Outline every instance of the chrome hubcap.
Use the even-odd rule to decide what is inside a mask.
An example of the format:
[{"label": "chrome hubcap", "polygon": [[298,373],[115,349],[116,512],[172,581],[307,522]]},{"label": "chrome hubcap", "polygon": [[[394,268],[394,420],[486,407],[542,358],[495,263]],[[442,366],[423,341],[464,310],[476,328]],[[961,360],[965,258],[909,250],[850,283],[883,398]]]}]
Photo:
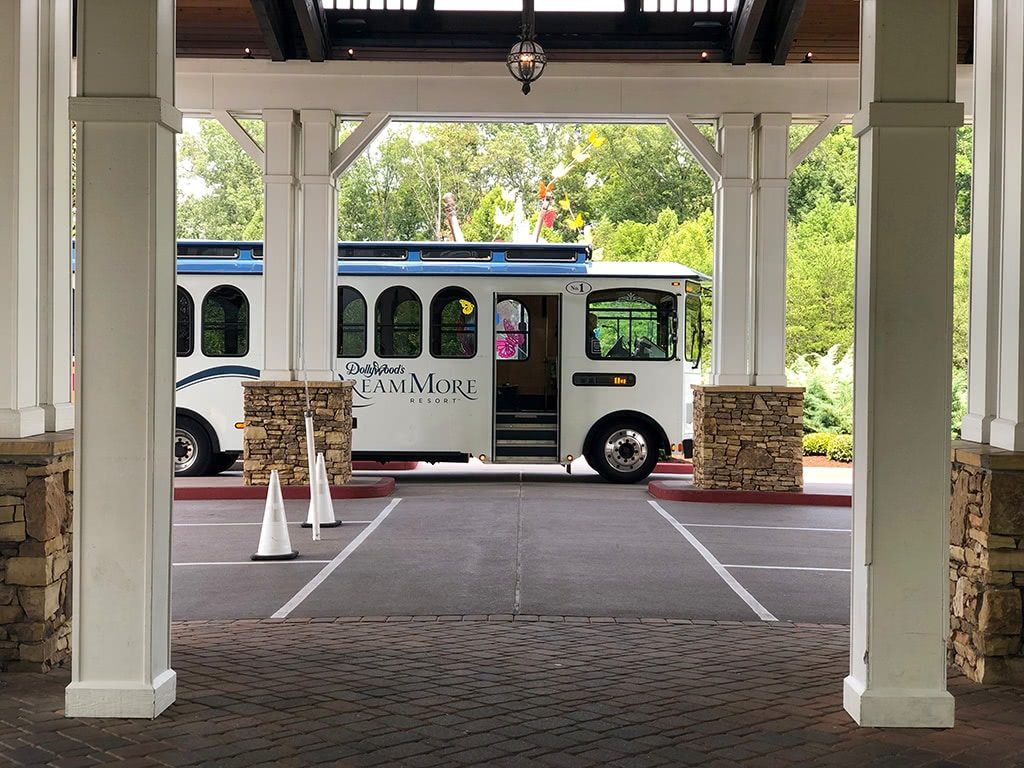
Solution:
[{"label": "chrome hubcap", "polygon": [[605,459],[610,467],[623,473],[635,471],[644,464],[648,456],[648,447],[643,434],[631,429],[621,429],[611,434],[606,441],[604,448]]},{"label": "chrome hubcap", "polygon": [[175,430],[175,435],[173,449],[175,471],[180,472],[188,470],[195,463],[198,453],[198,448],[194,437],[186,431],[179,428]]}]

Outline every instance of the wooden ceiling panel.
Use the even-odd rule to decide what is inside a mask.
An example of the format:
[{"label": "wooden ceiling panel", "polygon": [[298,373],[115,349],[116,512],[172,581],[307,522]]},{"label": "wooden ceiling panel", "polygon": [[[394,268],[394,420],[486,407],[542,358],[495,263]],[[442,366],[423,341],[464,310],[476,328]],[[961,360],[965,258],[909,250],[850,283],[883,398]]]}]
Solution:
[{"label": "wooden ceiling panel", "polygon": [[[596,17],[602,14],[545,14],[537,20],[542,43],[546,31],[550,38],[549,50],[565,60],[686,60],[707,48],[713,61],[728,61],[731,46],[727,35],[700,35],[659,35],[665,24],[651,25],[645,17],[656,14],[638,14],[640,27],[634,26],[624,16],[603,26]],[[214,57],[241,58],[247,46],[255,58],[271,58],[251,0],[177,0],[177,50],[179,57]],[[815,62],[855,62],[858,58],[859,34],[859,0],[808,0],[786,61],[800,63],[810,50]],[[399,38],[389,29],[381,30],[381,47],[368,50],[368,38],[360,41],[367,59],[503,59],[505,49],[491,48],[496,36],[480,13],[463,15],[466,25],[485,25],[464,35],[453,32],[452,25],[461,23],[453,13],[437,12],[447,46],[424,48],[431,36],[412,34]],[[959,0],[958,62],[970,63],[972,59],[973,0]],[[766,20],[782,0],[768,0],[761,32],[750,44],[749,63],[762,61],[772,56],[771,24]],[[328,14],[334,49],[343,51],[360,39],[357,26],[347,26],[335,11]],[[589,31],[579,28],[551,30],[552,24],[571,22],[599,30],[607,27],[615,32],[605,49],[595,43],[574,45],[572,40],[586,37]],[[289,23],[294,55],[304,58],[306,47],[296,20]],[[271,0],[292,16],[294,0]],[[640,46],[630,36],[649,37],[649,43]]]}]

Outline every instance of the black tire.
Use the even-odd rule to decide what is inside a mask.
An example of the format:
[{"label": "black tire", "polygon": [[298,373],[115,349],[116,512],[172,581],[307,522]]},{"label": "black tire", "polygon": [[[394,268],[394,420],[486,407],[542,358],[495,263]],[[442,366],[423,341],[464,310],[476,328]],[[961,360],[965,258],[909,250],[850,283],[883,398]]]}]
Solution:
[{"label": "black tire", "polygon": [[221,473],[230,470],[238,460],[239,456],[238,452],[223,452],[215,454],[211,462],[209,473],[213,475]]},{"label": "black tire", "polygon": [[625,484],[638,482],[649,476],[656,466],[661,450],[654,429],[634,421],[617,421],[606,425],[595,432],[586,457],[588,464],[605,479],[611,482]]},{"label": "black tire", "polygon": [[186,416],[178,416],[176,420],[174,441],[172,454],[176,476],[202,476],[208,473],[214,457],[210,438],[205,428],[195,420]]}]

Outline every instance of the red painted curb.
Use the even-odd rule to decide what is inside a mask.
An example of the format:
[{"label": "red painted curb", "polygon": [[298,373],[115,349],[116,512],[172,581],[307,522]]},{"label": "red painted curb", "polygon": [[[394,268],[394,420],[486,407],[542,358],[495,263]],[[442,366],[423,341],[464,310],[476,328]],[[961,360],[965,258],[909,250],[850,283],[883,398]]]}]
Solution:
[{"label": "red painted curb", "polygon": [[655,467],[652,473],[659,474],[693,474],[693,466],[691,462],[671,461],[658,462]]},{"label": "red painted curb", "polygon": [[831,494],[796,492],[769,492],[734,490],[705,490],[688,487],[684,488],[670,487],[666,483],[672,481],[651,481],[648,486],[648,492],[654,497],[666,500],[707,503],[774,504],[813,506],[825,506],[848,507],[852,506],[852,496],[844,494]]},{"label": "red painted curb", "polygon": [[415,470],[418,466],[420,462],[414,461],[393,461],[389,462],[367,461],[352,461],[352,470],[373,471],[408,471]]},{"label": "red painted curb", "polygon": [[[267,486],[220,485],[218,486],[187,486],[174,488],[174,500],[238,500],[265,499],[267,495]],[[357,479],[348,485],[340,486],[331,486],[331,499],[348,499],[377,498],[389,496],[394,492],[396,485],[394,478],[382,477],[378,478]],[[309,486],[282,486],[282,495],[284,499],[292,500],[299,499],[309,499]]]}]

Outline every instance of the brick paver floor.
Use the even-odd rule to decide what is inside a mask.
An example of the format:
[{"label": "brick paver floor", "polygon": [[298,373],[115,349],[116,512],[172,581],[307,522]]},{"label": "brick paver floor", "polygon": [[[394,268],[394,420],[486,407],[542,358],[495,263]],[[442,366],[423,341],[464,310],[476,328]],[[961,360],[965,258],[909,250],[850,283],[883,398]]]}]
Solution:
[{"label": "brick paver floor", "polygon": [[85,766],[89,765],[342,766],[791,766],[1024,766],[1024,690],[978,686],[956,676],[949,683],[957,702],[958,726],[950,731],[857,729],[841,710],[841,682],[847,670],[847,627],[533,617],[366,617],[361,620],[216,621],[179,623],[174,626],[174,667],[179,675],[178,702],[156,721],[70,720],[62,717],[64,671],[45,676],[11,673],[0,678],[0,765]]}]

